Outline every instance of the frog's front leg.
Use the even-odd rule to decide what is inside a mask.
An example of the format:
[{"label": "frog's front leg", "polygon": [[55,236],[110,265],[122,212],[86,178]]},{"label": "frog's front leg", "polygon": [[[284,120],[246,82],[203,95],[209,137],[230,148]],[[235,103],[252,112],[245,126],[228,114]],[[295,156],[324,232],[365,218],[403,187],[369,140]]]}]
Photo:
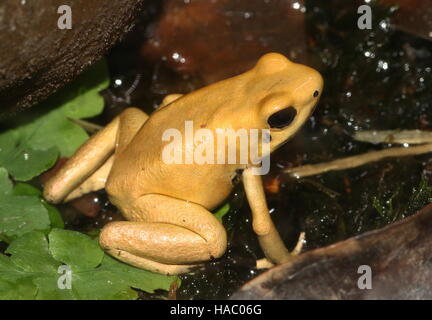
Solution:
[{"label": "frog's front leg", "polygon": [[129,221],[111,223],[104,227],[100,236],[100,244],[109,254],[126,263],[158,273],[169,274],[178,274],[187,272],[198,263],[220,257],[225,252],[227,244],[227,236],[224,228],[211,212],[197,204],[163,195],[149,194],[141,197],[134,202],[123,212]]},{"label": "frog's front leg", "polygon": [[75,152],[75,153],[51,179],[44,185],[44,196],[47,201],[54,203],[71,200],[91,191],[95,191],[104,188],[106,180],[109,174],[115,158],[114,154],[122,151],[129,143],[148,118],[144,112],[136,108],[128,108],[115,118],[105,127],[94,135]]},{"label": "frog's front leg", "polygon": [[[99,168],[106,167],[104,165],[114,152],[119,125],[119,119],[115,118],[105,127],[94,135],[76,151],[74,155],[67,161],[55,175],[48,180],[44,187],[44,196],[47,201],[54,203],[60,203],[78,188],[93,174],[98,175]],[[108,165],[112,162],[113,161],[108,161]],[[102,171],[106,171],[104,168]]]},{"label": "frog's front leg", "polygon": [[[252,212],[253,228],[258,237],[260,245],[267,259],[274,263],[279,264],[287,261],[292,255],[285,246],[270,216],[263,187],[261,176],[254,174],[252,168],[248,168],[243,171],[243,181],[247,198]],[[296,246],[295,252],[300,250],[299,246],[303,242],[301,242]]]}]

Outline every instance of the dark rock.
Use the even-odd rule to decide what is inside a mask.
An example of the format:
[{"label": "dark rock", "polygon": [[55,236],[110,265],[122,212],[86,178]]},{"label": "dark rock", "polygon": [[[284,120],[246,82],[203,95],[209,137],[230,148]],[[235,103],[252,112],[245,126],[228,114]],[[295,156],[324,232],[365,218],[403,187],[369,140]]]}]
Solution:
[{"label": "dark rock", "polygon": [[57,22],[61,14],[57,13],[59,2],[54,0],[3,0],[0,4],[0,115],[31,106],[41,101],[73,79],[89,66],[98,60],[126,33],[132,28],[134,21],[142,7],[144,0],[124,0],[120,1],[104,0],[86,0],[62,1],[61,5],[69,5],[72,10],[72,30],[62,30],[58,28]]},{"label": "dark rock", "polygon": [[[249,282],[233,295],[231,299],[393,299],[432,299],[432,203],[412,216],[381,229],[322,248],[310,251],[295,257],[289,262],[271,269]],[[365,272],[358,273],[359,267],[365,264],[371,268],[372,278],[372,289],[359,289],[358,283],[359,279]]]}]

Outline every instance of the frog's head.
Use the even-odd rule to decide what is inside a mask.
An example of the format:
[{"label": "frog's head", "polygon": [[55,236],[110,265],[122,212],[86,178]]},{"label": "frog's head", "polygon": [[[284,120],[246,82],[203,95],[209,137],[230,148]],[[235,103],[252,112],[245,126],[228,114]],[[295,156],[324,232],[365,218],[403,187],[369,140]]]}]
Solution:
[{"label": "frog's head", "polygon": [[247,89],[255,99],[256,121],[255,125],[263,129],[270,129],[271,140],[270,147],[271,152],[280,146],[295,134],[311,115],[317,103],[323,88],[323,80],[318,71],[304,65],[293,63],[284,56],[276,53],[269,53],[262,57],[251,71],[253,75]]}]

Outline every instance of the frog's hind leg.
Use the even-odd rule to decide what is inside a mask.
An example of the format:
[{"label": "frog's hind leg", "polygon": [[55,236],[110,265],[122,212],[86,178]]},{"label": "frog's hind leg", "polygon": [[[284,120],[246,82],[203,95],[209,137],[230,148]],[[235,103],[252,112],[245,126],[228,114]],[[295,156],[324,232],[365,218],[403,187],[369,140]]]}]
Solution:
[{"label": "frog's hind leg", "polygon": [[133,208],[123,213],[131,221],[113,222],[104,227],[100,236],[100,244],[111,255],[122,261],[137,267],[164,274],[178,274],[187,272],[201,262],[220,257],[226,251],[227,239],[225,229],[212,213],[200,205],[162,195],[150,194],[141,197],[132,204]]},{"label": "frog's hind leg", "polygon": [[44,186],[44,196],[49,202],[56,203],[71,200],[88,192],[98,190],[104,188],[106,179],[107,179],[115,158],[115,152],[121,152],[148,118],[146,114],[140,110],[135,108],[128,108],[115,118],[105,127],[94,135],[75,152],[75,153],[64,165]]}]

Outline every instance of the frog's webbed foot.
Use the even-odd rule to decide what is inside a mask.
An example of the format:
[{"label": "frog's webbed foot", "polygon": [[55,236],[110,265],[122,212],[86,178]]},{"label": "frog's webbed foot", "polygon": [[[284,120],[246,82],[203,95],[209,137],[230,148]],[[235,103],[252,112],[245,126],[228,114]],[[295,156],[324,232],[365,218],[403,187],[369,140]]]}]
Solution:
[{"label": "frog's webbed foot", "polygon": [[113,222],[104,227],[100,236],[100,244],[105,250],[116,258],[137,267],[164,274],[178,274],[188,272],[202,262],[219,257],[225,252],[227,244],[226,232],[222,225],[210,212],[200,205],[162,195],[149,194],[141,197],[132,204],[130,209],[125,210],[124,214],[129,221]]},{"label": "frog's webbed foot", "polygon": [[301,252],[304,246],[305,242],[305,232],[301,232],[299,236],[299,238],[296,245],[291,253],[293,255],[299,255]]}]

